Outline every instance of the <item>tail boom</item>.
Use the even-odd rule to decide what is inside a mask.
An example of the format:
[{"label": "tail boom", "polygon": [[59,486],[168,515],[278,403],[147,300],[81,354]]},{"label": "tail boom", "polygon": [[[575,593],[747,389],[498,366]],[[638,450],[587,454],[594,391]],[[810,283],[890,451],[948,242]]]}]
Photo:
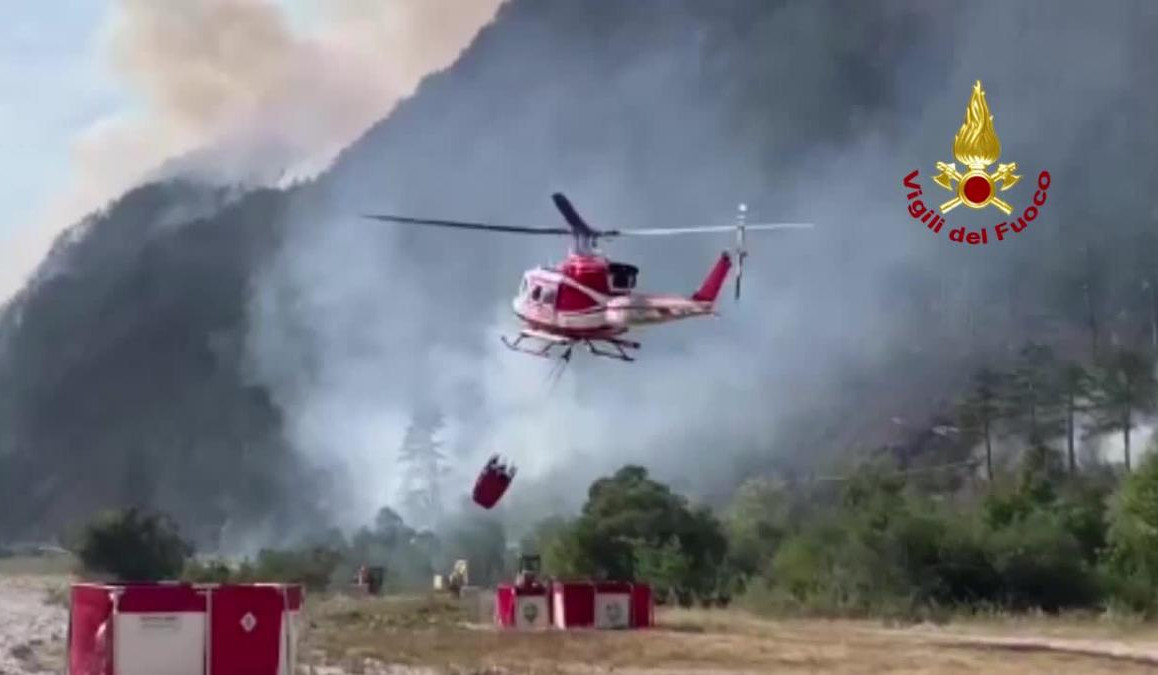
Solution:
[{"label": "tail boom", "polygon": [[715,303],[732,265],[731,256],[725,251],[705,278],[700,288],[690,298],[697,302]]}]

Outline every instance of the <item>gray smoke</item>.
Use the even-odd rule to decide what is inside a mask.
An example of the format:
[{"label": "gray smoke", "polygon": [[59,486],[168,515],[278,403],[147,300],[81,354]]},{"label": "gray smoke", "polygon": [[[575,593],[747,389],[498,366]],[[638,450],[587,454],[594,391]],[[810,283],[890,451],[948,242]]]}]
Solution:
[{"label": "gray smoke", "polygon": [[110,5],[107,23],[100,28],[112,71],[136,105],[99,119],[73,141],[74,174],[68,187],[48,206],[44,221],[9,246],[21,255],[9,258],[0,274],[0,294],[11,294],[44,256],[59,232],[144,180],[191,176],[215,184],[278,185],[313,176],[328,166],[338,152],[412,91],[424,75],[448,66],[479,29],[492,18],[501,0],[377,0],[296,0],[290,4],[302,15],[296,23],[289,8],[269,0],[191,0],[178,3],[122,0]]},{"label": "gray smoke", "polygon": [[[257,376],[275,390],[301,454],[347,473],[343,522],[363,522],[384,502],[399,507],[395,453],[416,400],[438,400],[449,417],[455,472],[448,483],[461,499],[486,455],[500,451],[522,468],[504,510],[514,523],[574,507],[591,479],[628,461],[648,465],[658,476],[698,495],[713,495],[736,480],[746,461],[809,460],[871,445],[892,416],[920,420],[935,412],[976,357],[1018,337],[1017,317],[987,310],[1037,282],[1067,240],[1111,228],[1152,228],[1156,212],[1145,181],[1155,172],[1142,147],[1153,147],[1156,11],[1152,4],[1037,1],[960,3],[722,2],[581,3],[563,1],[508,4],[451,71],[429,78],[415,95],[341,158],[332,172],[300,193],[285,248],[254,286],[249,349]],[[577,357],[556,389],[546,385],[550,364],[504,350],[497,335],[517,330],[508,305],[523,269],[562,256],[567,242],[401,229],[357,220],[365,210],[528,224],[560,224],[547,195],[564,190],[590,221],[606,228],[729,223],[737,202],[748,202],[758,220],[811,220],[818,230],[753,237],[743,301],[721,300],[722,317],[646,330],[640,362],[629,365]],[[952,161],[952,141],[977,78],[986,90],[1006,162],[1018,161],[1024,182],[1003,196],[1024,208],[1042,168],[1054,176],[1048,206],[1030,229],[1004,243],[970,248],[931,234],[908,216],[901,178],[915,167],[930,194],[935,161]],[[609,242],[610,257],[640,263],[645,290],[691,292],[728,239]],[[993,227],[1000,214],[957,209],[948,218],[952,226]]]}]

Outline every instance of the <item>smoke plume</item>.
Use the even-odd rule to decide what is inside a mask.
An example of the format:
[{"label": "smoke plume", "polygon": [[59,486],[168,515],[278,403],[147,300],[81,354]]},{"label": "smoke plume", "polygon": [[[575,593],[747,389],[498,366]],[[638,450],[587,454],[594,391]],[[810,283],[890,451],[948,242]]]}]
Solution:
[{"label": "smoke plume", "polygon": [[483,24],[491,20],[501,0],[294,0],[302,18],[296,23],[286,7],[271,0],[197,0],[164,4],[147,0],[119,0],[111,5],[103,34],[111,68],[134,101],[134,107],[96,121],[73,143],[74,173],[70,184],[48,208],[42,223],[10,245],[21,254],[6,262],[0,293],[11,293],[40,260],[61,230],[146,179],[179,176],[226,184],[273,184],[311,176],[328,166],[336,154],[413,90],[424,75],[448,66]]},{"label": "smoke plume", "polygon": [[[890,418],[924,419],[941,408],[977,359],[1026,337],[1024,327],[1005,308],[1044,299],[1035,286],[1060,259],[1061,241],[1093,231],[1075,214],[1090,213],[1098,189],[1119,196],[1105,220],[1152,213],[1122,181],[1145,193],[1125,158],[1133,136],[1105,126],[1110,117],[1145,125],[1155,97],[1142,83],[1154,72],[1144,45],[1155,36],[1154,10],[1141,2],[1094,8],[1082,3],[925,3],[753,2],[607,4],[517,2],[501,10],[492,34],[349,151],[314,192],[324,203],[291,221],[290,243],[255,286],[250,347],[258,374],[277,392],[300,452],[349,475],[346,518],[364,521],[383,500],[398,506],[396,452],[415,399],[441,400],[461,443],[453,483],[464,496],[479,465],[492,452],[511,456],[522,469],[505,507],[509,518],[524,520],[579,503],[591,478],[631,460],[701,497],[719,493],[744,473],[745,462],[808,461],[885,441]],[[508,305],[523,269],[562,255],[565,243],[393,228],[356,221],[356,212],[375,211],[529,224],[559,223],[547,197],[556,188],[567,192],[590,221],[606,228],[729,222],[737,201],[749,201],[758,220],[813,220],[818,230],[753,240],[744,301],[722,303],[723,317],[644,331],[640,362],[625,365],[578,357],[555,389],[547,388],[548,364],[503,350],[496,336],[516,330]],[[917,166],[928,191],[935,161],[952,161],[952,141],[976,79],[984,83],[1006,161],[1017,161],[1029,177],[1046,168],[1055,176],[1048,215],[1017,240],[975,249],[935,236],[907,215],[901,178]],[[692,291],[726,241],[615,242],[611,257],[639,263],[645,290]],[[953,225],[993,226],[991,214],[953,212]]]}]

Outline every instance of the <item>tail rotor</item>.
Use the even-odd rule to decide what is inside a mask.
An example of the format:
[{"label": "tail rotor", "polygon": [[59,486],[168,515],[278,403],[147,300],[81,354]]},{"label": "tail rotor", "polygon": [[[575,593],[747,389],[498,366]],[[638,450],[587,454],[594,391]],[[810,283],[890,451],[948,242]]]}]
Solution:
[{"label": "tail rotor", "polygon": [[738,301],[741,294],[742,278],[744,261],[747,255],[745,244],[747,205],[743,203],[738,205],[736,228],[736,234],[737,240],[735,254],[737,265],[735,284],[735,300]]}]

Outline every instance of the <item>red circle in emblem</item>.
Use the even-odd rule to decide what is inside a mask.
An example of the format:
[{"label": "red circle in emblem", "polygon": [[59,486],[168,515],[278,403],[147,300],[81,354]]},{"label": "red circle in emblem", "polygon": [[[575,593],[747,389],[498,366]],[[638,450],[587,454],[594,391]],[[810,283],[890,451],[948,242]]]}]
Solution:
[{"label": "red circle in emblem", "polygon": [[985,202],[991,195],[991,188],[988,178],[981,176],[972,176],[966,180],[963,191],[964,197],[972,203],[977,204]]}]

